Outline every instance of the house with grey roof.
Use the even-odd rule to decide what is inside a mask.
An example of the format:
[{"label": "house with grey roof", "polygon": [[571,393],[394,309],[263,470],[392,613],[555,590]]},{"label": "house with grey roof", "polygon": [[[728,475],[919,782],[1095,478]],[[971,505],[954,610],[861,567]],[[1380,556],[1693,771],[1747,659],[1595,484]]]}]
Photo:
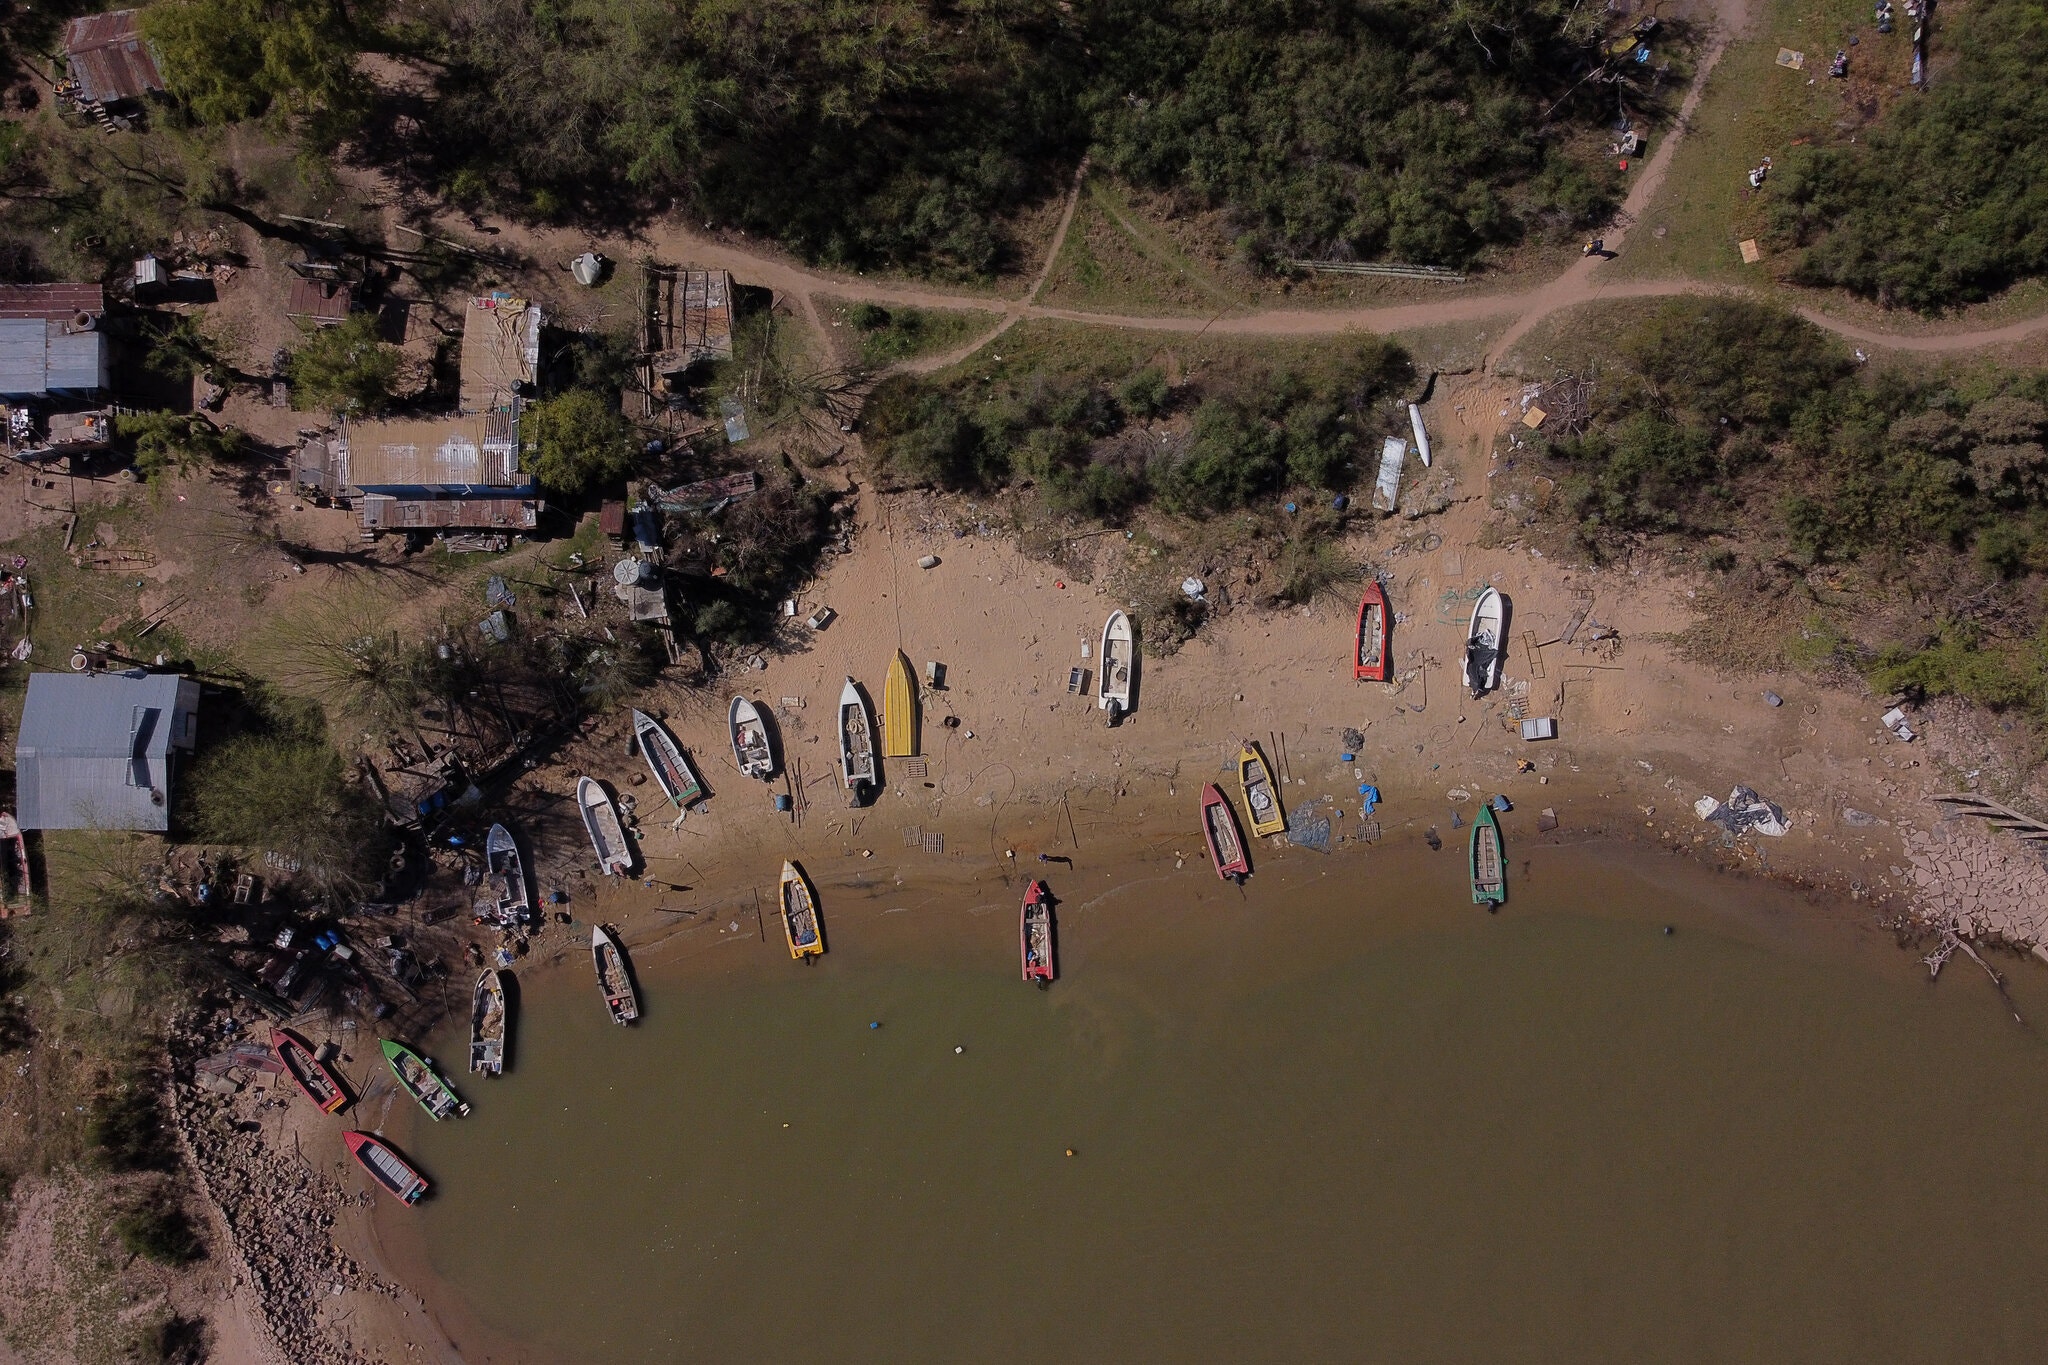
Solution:
[{"label": "house with grey roof", "polygon": [[107,389],[109,380],[109,354],[100,324],[105,305],[104,290],[96,284],[0,284],[0,398],[84,397]]},{"label": "house with grey roof", "polygon": [[75,829],[167,831],[177,766],[194,750],[201,689],[197,680],[136,670],[124,673],[32,673],[15,749],[19,825],[26,830]]}]

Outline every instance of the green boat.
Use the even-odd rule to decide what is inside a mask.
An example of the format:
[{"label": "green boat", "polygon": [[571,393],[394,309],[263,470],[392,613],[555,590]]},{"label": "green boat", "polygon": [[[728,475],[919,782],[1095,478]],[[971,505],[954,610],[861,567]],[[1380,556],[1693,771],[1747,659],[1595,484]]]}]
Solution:
[{"label": "green boat", "polygon": [[1482,805],[1471,826],[1470,862],[1473,902],[1495,907],[1506,900],[1505,864],[1500,828],[1490,802]]},{"label": "green boat", "polygon": [[416,1100],[431,1118],[439,1120],[452,1116],[467,1116],[470,1107],[460,1100],[427,1059],[402,1043],[387,1039],[381,1043],[384,1055],[401,1087]]}]

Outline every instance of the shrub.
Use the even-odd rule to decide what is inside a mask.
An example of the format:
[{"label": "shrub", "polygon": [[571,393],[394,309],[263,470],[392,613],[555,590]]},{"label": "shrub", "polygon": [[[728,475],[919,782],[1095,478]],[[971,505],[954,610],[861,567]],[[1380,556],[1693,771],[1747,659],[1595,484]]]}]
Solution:
[{"label": "shrub", "polygon": [[349,415],[378,411],[389,403],[399,364],[399,351],[381,341],[377,333],[377,319],[371,314],[357,313],[335,326],[318,329],[290,354],[286,369],[293,407],[300,410],[331,410]]},{"label": "shrub", "polygon": [[127,1208],[117,1216],[114,1226],[123,1246],[132,1254],[169,1266],[187,1265],[204,1257],[205,1249],[188,1215],[172,1201],[168,1191],[160,1191]]},{"label": "shrub", "polygon": [[1195,411],[1191,439],[1185,452],[1153,473],[1159,501],[1168,511],[1202,517],[1244,506],[1256,496],[1279,486],[1283,475],[1285,442],[1280,429],[1229,401],[1208,398]]},{"label": "shrub", "polygon": [[637,454],[634,430],[615,403],[597,390],[578,388],[529,406],[522,419],[523,438],[527,451],[527,468],[543,488],[558,496],[574,497],[594,487],[614,486],[630,472]]},{"label": "shrub", "polygon": [[137,1076],[110,1092],[95,1096],[88,1110],[86,1137],[95,1164],[108,1171],[125,1172],[167,1169],[171,1163],[171,1149],[161,1108],[151,1077]]}]

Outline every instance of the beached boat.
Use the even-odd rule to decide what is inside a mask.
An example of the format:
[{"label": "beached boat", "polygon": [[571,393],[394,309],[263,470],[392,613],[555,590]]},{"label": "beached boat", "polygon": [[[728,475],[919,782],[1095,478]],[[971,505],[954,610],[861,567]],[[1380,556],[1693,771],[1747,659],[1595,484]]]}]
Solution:
[{"label": "beached boat", "polygon": [[1098,708],[1108,711],[1113,724],[1131,709],[1136,659],[1134,631],[1129,618],[1119,609],[1109,615],[1102,632],[1098,684]]},{"label": "beached boat", "polygon": [[508,1029],[507,993],[503,976],[497,969],[485,969],[480,974],[474,988],[471,1023],[470,1072],[496,1076],[503,1073]]},{"label": "beached boat", "polygon": [[839,703],[838,730],[842,776],[846,788],[857,795],[875,784],[877,774],[872,719],[866,702],[854,680],[847,676]]},{"label": "beached boat", "polygon": [[604,875],[624,875],[630,872],[632,857],[617,809],[605,788],[595,780],[586,776],[578,780],[577,801],[601,871]]},{"label": "beached boat", "polygon": [[382,1051],[398,1083],[422,1108],[430,1117],[438,1121],[452,1116],[467,1116],[469,1108],[435,1070],[430,1061],[409,1047],[394,1040],[382,1040]]},{"label": "beached boat", "polygon": [[523,863],[515,840],[503,824],[494,824],[487,833],[485,886],[491,898],[495,921],[502,926],[511,927],[525,923],[531,917],[532,901],[527,886]]},{"label": "beached boat", "polygon": [[636,742],[658,787],[679,810],[704,796],[702,784],[679,745],[659,722],[641,711],[633,710],[631,714]]},{"label": "beached boat", "polygon": [[1286,817],[1270,765],[1255,742],[1247,742],[1241,751],[1239,758],[1240,787],[1247,806],[1247,814],[1253,835],[1261,837],[1282,832],[1286,827]]},{"label": "beached boat", "polygon": [[273,1028],[270,1037],[271,1047],[286,1071],[304,1094],[324,1113],[334,1114],[348,1105],[349,1098],[341,1080],[316,1054],[315,1049],[302,1037],[289,1029]]},{"label": "beached boat", "polygon": [[1224,795],[1214,784],[1205,784],[1202,792],[1201,811],[1203,834],[1219,878],[1240,882],[1250,873],[1250,867],[1243,840],[1233,808]]},{"label": "beached boat", "polygon": [[1488,586],[1474,604],[1468,635],[1464,668],[1465,683],[1476,697],[1498,686],[1502,660],[1505,653],[1505,604],[1498,590]]},{"label": "beached boat", "polygon": [[1020,942],[1022,979],[1028,982],[1050,983],[1055,977],[1051,892],[1042,880],[1033,880],[1023,898],[1020,916]]},{"label": "beached boat", "polygon": [[793,862],[785,861],[782,868],[779,890],[779,902],[788,943],[793,959],[822,955],[825,951],[815,895],[802,870]]},{"label": "beached boat", "polygon": [[630,1024],[639,1017],[637,997],[622,945],[613,931],[606,926],[597,925],[592,930],[592,949],[597,980],[613,1021],[622,1025]]},{"label": "beached boat", "polygon": [[883,754],[885,758],[912,757],[918,754],[919,728],[918,697],[910,662],[900,649],[890,664],[885,684],[883,703]]},{"label": "beached boat", "polygon": [[776,766],[771,742],[764,717],[752,702],[736,695],[729,705],[729,730],[736,763],[742,775],[766,781],[772,779]]},{"label": "beached boat", "polygon": [[1470,867],[1474,903],[1494,906],[1503,903],[1506,897],[1505,862],[1500,828],[1494,811],[1490,804],[1483,804],[1472,822],[1470,844]]},{"label": "beached boat", "polygon": [[414,1204],[429,1191],[429,1183],[385,1141],[371,1133],[351,1131],[343,1134],[348,1149],[378,1185],[407,1205]]},{"label": "beached boat", "polygon": [[1354,666],[1354,680],[1386,681],[1389,677],[1391,664],[1390,641],[1392,614],[1384,586],[1374,579],[1365,588],[1359,609]]},{"label": "beached boat", "polygon": [[31,896],[31,877],[25,838],[15,815],[10,812],[0,812],[0,877],[4,877],[4,885],[0,885],[0,906],[11,912],[28,908]]}]

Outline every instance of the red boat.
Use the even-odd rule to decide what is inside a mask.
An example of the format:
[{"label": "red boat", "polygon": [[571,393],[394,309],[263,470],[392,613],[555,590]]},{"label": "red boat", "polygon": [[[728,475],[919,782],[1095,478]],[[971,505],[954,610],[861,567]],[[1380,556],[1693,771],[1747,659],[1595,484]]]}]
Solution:
[{"label": "red boat", "polygon": [[1201,807],[1203,831],[1218,876],[1225,880],[1241,882],[1251,871],[1241,832],[1232,806],[1222,792],[1212,783],[1203,787]]},{"label": "red boat", "polygon": [[350,1152],[379,1185],[408,1205],[415,1203],[428,1192],[429,1184],[392,1147],[374,1135],[359,1131],[349,1131],[343,1135]]},{"label": "red boat", "polygon": [[1390,643],[1392,616],[1387,596],[1381,583],[1374,579],[1367,585],[1360,603],[1354,664],[1355,680],[1387,681],[1390,675]]},{"label": "red boat", "polygon": [[270,1038],[271,1046],[284,1068],[301,1090],[322,1112],[332,1114],[347,1106],[348,1095],[340,1080],[326,1064],[318,1059],[312,1046],[298,1034],[287,1029],[273,1028]]},{"label": "red boat", "polygon": [[1020,947],[1022,962],[1022,980],[1050,984],[1055,976],[1051,892],[1042,880],[1033,880],[1023,898],[1020,919]]}]

